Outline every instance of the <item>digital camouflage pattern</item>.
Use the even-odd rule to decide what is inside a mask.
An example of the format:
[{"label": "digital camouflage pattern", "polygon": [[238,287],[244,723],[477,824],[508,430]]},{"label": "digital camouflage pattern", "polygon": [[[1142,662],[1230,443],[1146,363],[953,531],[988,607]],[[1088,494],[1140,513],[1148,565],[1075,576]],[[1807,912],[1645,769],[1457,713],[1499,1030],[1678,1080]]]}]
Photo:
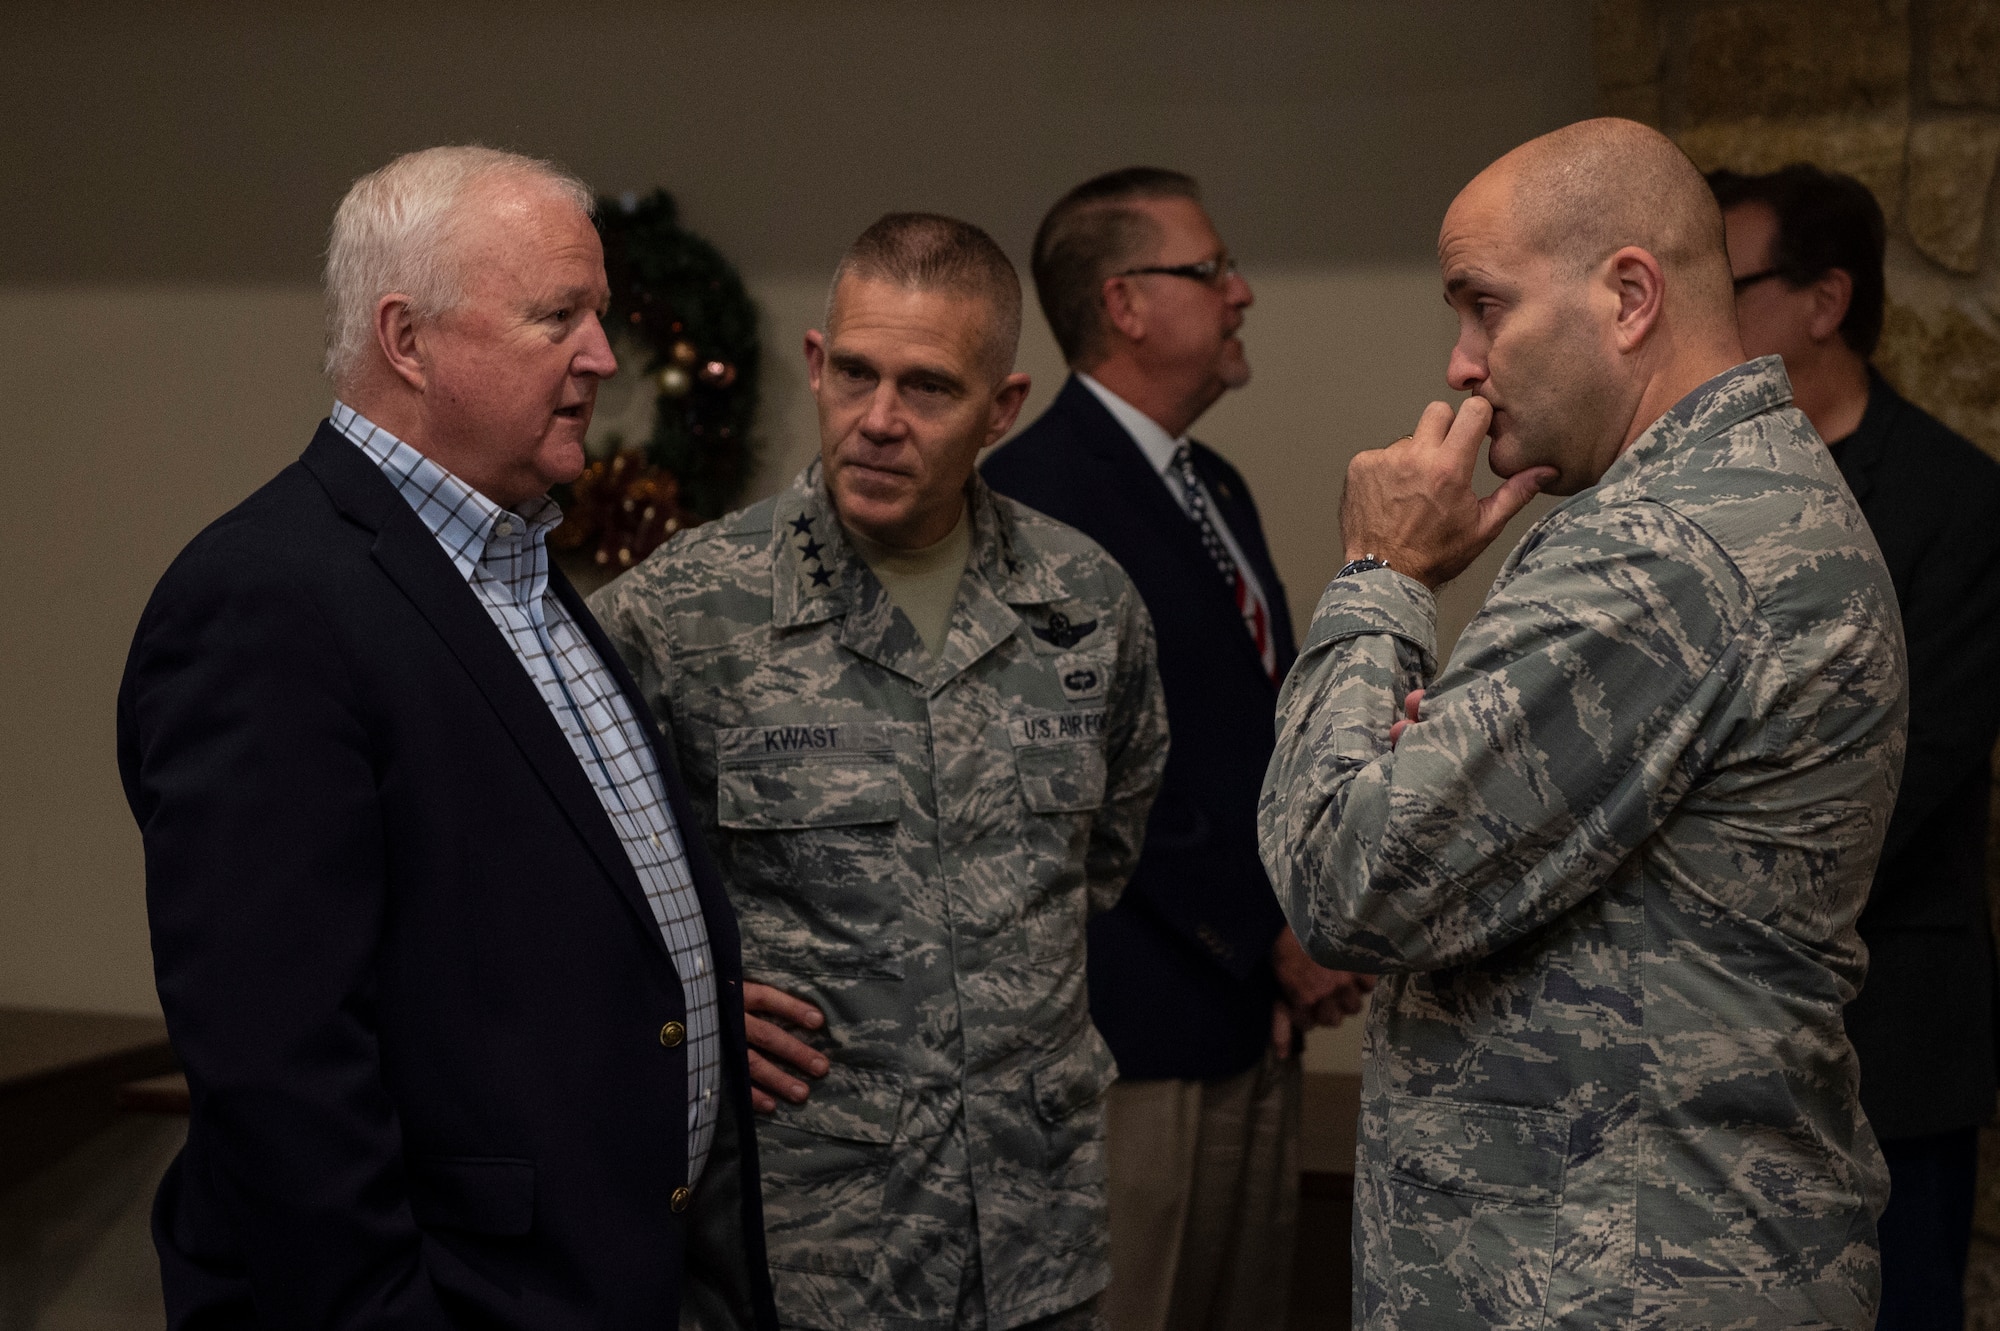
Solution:
[{"label": "digital camouflage pattern", "polygon": [[820,1043],[833,1065],[802,1106],[783,1105],[759,1130],[771,1262],[782,1321],[844,1331],[1021,1325],[1084,1304],[1108,1282],[1102,1098],[1116,1067],[1087,1015],[1085,919],[1113,905],[1135,861],[1168,746],[1150,619],[1121,569],[1088,538],[971,482],[972,548],[945,646],[936,661],[843,534],[814,464],[778,497],[682,536],[591,599],[670,735],[741,922],[746,975],[815,1002],[828,1018]]},{"label": "digital camouflage pattern", "polygon": [[[1441,674],[1434,667],[1434,600],[1422,585],[1387,570],[1335,580],[1280,698],[1279,737],[1259,810],[1262,852],[1294,928],[1322,964],[1387,973],[1367,1022],[1357,1196],[1355,1324],[1368,1327],[1872,1327],[1879,1283],[1874,1221],[1887,1197],[1886,1168],[1857,1101],[1857,1067],[1841,1021],[1866,969],[1855,928],[1894,801],[1906,726],[1904,657],[1896,600],[1874,540],[1820,439],[1794,407],[1780,361],[1772,356],[1729,370],[1691,393],[1636,441],[1594,487],[1565,501],[1522,539]],[[1419,721],[1392,751],[1386,737],[1406,691],[1428,686]]]}]

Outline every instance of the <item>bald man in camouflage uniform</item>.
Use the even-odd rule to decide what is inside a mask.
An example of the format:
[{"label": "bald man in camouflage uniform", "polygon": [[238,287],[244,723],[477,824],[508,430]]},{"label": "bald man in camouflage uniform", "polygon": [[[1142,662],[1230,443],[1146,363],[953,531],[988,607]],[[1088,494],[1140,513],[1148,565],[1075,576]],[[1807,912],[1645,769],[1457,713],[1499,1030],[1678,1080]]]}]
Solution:
[{"label": "bald man in camouflage uniform", "polygon": [[[673,735],[699,818],[740,916],[747,976],[812,1004],[806,1023],[825,1017],[818,1047],[791,1055],[792,1066],[825,1072],[809,1091],[766,1066],[762,1083],[784,1102],[759,1128],[770,1258],[781,1321],[842,1331],[1099,1326],[1094,1304],[1108,1277],[1102,1098],[1116,1067],[1087,1015],[1085,920],[1113,905],[1134,863],[1166,754],[1165,715],[1147,612],[1122,570],[1087,537],[989,491],[972,470],[977,449],[1012,423],[1012,409],[980,415],[962,438],[926,433],[943,383],[986,395],[978,345],[956,343],[963,319],[993,321],[1002,297],[935,286],[942,261],[902,262],[927,235],[1004,266],[1005,256],[935,219],[898,223],[873,227],[843,265],[825,335],[808,335],[822,422],[823,454],[780,495],[680,538],[592,601]],[[917,547],[957,520],[966,555],[933,649],[919,608],[886,586],[852,529],[883,531],[883,476],[914,471],[941,521],[903,543]]]},{"label": "bald man in camouflage uniform", "polygon": [[[1884,1163],[1862,1112],[1841,1011],[1864,977],[1856,926],[1893,802],[1905,736],[1904,661],[1894,593],[1861,513],[1791,393],[1778,357],[1741,364],[1719,217],[1693,168],[1666,139],[1629,122],[1586,122],[1516,150],[1466,188],[1447,215],[1439,250],[1461,331],[1449,378],[1470,396],[1458,415],[1435,403],[1413,436],[1352,463],[1342,522],[1352,564],[1327,589],[1284,695],[1261,817],[1263,852],[1295,929],[1322,964],[1385,972],[1367,1028],[1357,1201],[1355,1322],[1365,1327],[1872,1327],[1879,1284],[1874,1222],[1887,1195]],[[1519,543],[1441,673],[1435,660],[1433,588],[1460,570],[1538,486],[1569,496]],[[1503,489],[1482,502],[1469,485],[1482,434]],[[1567,189],[1575,215],[1534,216]]]}]

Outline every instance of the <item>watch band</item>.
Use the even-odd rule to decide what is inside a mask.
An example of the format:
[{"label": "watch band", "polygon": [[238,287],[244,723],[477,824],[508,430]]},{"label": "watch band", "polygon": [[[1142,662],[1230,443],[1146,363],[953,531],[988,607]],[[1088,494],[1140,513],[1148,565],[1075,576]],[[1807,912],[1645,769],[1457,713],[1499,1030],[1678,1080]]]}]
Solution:
[{"label": "watch band", "polygon": [[1334,576],[1338,578],[1373,570],[1389,568],[1387,561],[1377,559],[1371,552],[1344,565]]}]

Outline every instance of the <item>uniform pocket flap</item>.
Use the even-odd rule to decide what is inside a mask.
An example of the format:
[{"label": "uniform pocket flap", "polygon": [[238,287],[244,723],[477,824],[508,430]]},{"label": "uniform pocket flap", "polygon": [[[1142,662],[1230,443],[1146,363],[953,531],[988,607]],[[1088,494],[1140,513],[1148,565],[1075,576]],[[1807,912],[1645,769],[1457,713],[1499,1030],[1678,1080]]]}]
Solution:
[{"label": "uniform pocket flap", "polygon": [[1031,1089],[1037,1113],[1050,1125],[1060,1124],[1077,1112],[1090,1108],[1102,1099],[1116,1075],[1116,1064],[1098,1039],[1085,1039],[1067,1051],[1037,1066],[1031,1074]]},{"label": "uniform pocket flap", "polygon": [[1106,712],[1102,709],[1086,711],[1018,713],[1008,727],[1023,797],[1030,810],[1041,813],[1082,812],[1102,807],[1108,773],[1103,746]]},{"label": "uniform pocket flap", "polygon": [[412,1214],[419,1225],[497,1236],[527,1235],[532,1225],[536,1168],[531,1161],[502,1158],[415,1156],[408,1161]]},{"label": "uniform pocket flap", "polygon": [[805,724],[722,729],[717,732],[718,819],[722,827],[757,830],[784,830],[895,821],[901,814],[901,788],[893,748],[885,726],[866,723]]},{"label": "uniform pocket flap", "polygon": [[903,1077],[891,1072],[856,1069],[833,1063],[826,1074],[817,1080],[806,1079],[810,1094],[805,1104],[794,1105],[781,1100],[772,1120],[773,1124],[836,1139],[886,1145],[895,1139],[903,1098]]},{"label": "uniform pocket flap", "polygon": [[1556,1205],[1561,1199],[1568,1146],[1568,1117],[1558,1112],[1519,1106],[1460,1102],[1421,1097],[1391,1096],[1388,1105],[1388,1157],[1393,1176],[1447,1193],[1539,1205]]}]

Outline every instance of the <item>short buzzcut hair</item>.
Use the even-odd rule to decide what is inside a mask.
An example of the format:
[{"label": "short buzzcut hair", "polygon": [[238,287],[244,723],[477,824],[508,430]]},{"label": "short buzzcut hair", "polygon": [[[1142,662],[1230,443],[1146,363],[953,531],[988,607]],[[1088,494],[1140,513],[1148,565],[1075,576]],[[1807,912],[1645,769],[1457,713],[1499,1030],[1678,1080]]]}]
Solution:
[{"label": "short buzzcut hair", "polygon": [[1023,315],[1021,285],[1013,264],[989,234],[974,224],[934,213],[903,212],[886,214],[868,227],[848,248],[836,268],[828,293],[825,321],[831,335],[839,288],[847,277],[885,282],[915,290],[942,292],[984,300],[994,314],[988,340],[988,356],[996,381],[1013,371]]},{"label": "short buzzcut hair", "polygon": [[1853,283],[1849,306],[1838,329],[1845,344],[1865,359],[1874,355],[1884,320],[1886,224],[1881,206],[1867,186],[1855,178],[1806,163],[1794,163],[1768,173],[1744,174],[1728,170],[1711,171],[1706,178],[1722,210],[1751,203],[1770,207],[1778,222],[1770,262],[1778,277],[1794,289],[1804,288],[1836,268],[1846,272]]},{"label": "short buzzcut hair", "polygon": [[1068,365],[1086,370],[1107,355],[1102,289],[1105,279],[1136,263],[1161,242],[1164,232],[1157,222],[1132,204],[1148,200],[1178,198],[1201,202],[1198,181],[1186,174],[1161,167],[1133,166],[1099,175],[1070,190],[1047,212],[1036,233],[1030,264],[1041,308]]},{"label": "short buzzcut hair", "polygon": [[407,295],[417,318],[436,318],[464,299],[464,273],[456,254],[462,199],[470,189],[499,177],[542,185],[589,217],[594,211],[594,197],[584,182],[548,161],[475,145],[435,147],[405,154],[355,181],[339,205],[330,230],[324,273],[327,328],[325,370],[338,388],[353,382],[373,341],[374,311],[381,297],[395,291]]}]

